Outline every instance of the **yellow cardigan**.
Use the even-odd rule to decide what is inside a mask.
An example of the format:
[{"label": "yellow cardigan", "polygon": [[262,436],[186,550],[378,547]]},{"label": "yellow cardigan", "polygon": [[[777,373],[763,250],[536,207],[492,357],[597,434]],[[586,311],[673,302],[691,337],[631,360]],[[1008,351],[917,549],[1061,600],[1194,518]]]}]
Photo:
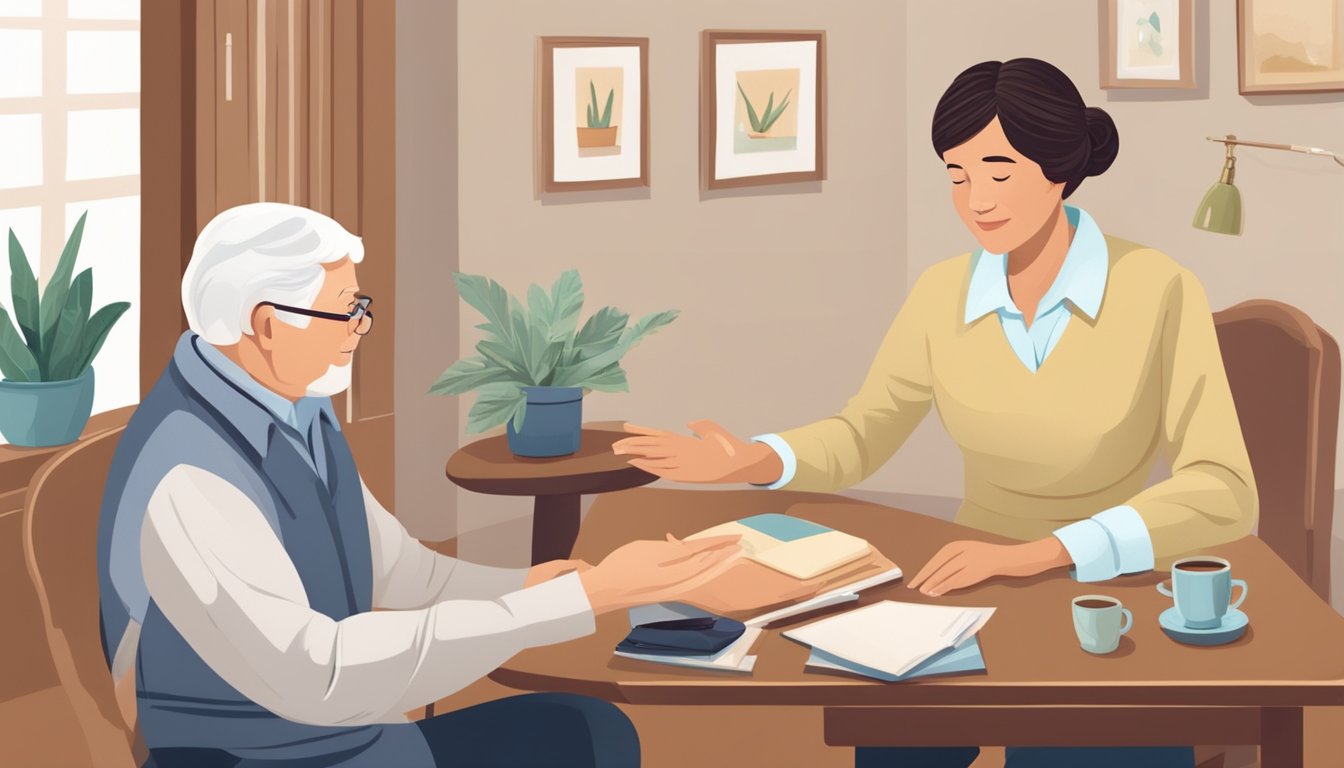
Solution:
[{"label": "yellow cardigan", "polygon": [[[933,404],[965,459],[964,500],[955,519],[961,524],[1022,540],[1041,539],[1061,527],[1117,505],[1133,506],[1148,527],[1158,567],[1168,567],[1172,559],[1249,534],[1258,516],[1258,495],[1226,376],[1206,295],[1193,274],[1156,250],[1107,235],[1109,270],[1102,304],[1095,321],[1076,311],[1048,358],[1034,374],[1017,359],[994,312],[965,324],[964,313],[973,255],[967,253],[932,266],[920,276],[888,332],[863,385],[839,415],[779,434],[796,453],[797,471],[785,489],[829,492],[853,485],[876,471],[906,440]],[[1172,478],[1144,488],[1160,450],[1171,460]]]}]

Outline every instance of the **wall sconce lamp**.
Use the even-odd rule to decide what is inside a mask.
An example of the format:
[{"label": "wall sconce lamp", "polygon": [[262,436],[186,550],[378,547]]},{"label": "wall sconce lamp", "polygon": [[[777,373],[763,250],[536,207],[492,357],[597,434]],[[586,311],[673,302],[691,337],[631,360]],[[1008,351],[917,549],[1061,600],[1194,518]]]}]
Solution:
[{"label": "wall sconce lamp", "polygon": [[1241,234],[1242,208],[1240,191],[1233,184],[1235,160],[1233,153],[1234,145],[1242,145],[1298,152],[1329,157],[1344,167],[1344,158],[1322,148],[1241,140],[1230,134],[1224,137],[1206,137],[1209,141],[1225,143],[1226,158],[1220,179],[1209,188],[1199,205],[1193,220],[1193,227],[1212,232],[1236,235]]}]

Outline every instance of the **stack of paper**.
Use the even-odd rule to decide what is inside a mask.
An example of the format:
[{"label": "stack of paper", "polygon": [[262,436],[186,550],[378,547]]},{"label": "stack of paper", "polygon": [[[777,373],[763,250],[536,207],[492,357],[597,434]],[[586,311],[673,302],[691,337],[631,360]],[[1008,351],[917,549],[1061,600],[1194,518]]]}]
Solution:
[{"label": "stack of paper", "polygon": [[813,653],[807,665],[818,668],[846,670],[885,680],[900,680],[922,675],[983,669],[983,660],[974,637],[994,613],[994,608],[972,608],[884,601],[784,632],[786,637],[812,647]]}]

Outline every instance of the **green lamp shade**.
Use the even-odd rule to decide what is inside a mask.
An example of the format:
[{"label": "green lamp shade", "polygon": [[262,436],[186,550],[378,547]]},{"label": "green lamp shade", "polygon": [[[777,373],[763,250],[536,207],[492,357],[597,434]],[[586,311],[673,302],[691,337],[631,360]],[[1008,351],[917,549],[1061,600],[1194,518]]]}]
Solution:
[{"label": "green lamp shade", "polygon": [[1233,184],[1220,181],[1211,186],[1199,205],[1193,220],[1193,226],[1207,231],[1225,234],[1236,235],[1241,234],[1242,208],[1240,192]]}]

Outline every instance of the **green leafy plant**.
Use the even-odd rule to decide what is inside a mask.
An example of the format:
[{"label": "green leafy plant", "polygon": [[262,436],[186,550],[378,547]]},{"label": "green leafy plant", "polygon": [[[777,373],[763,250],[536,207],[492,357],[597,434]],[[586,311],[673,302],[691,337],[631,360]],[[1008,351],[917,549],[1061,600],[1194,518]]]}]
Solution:
[{"label": "green leafy plant", "polygon": [[611,114],[614,100],[614,89],[610,90],[606,100],[605,108],[599,113],[598,101],[594,83],[590,79],[590,103],[587,108],[587,128],[606,128],[610,127]]},{"label": "green leafy plant", "polygon": [[774,104],[774,91],[771,92],[764,111],[759,117],[746,93],[743,89],[739,81],[738,87],[746,106],[753,132],[761,134],[767,133],[787,108],[791,94],[791,88],[788,92],[777,108]]},{"label": "green leafy plant", "polygon": [[85,269],[72,279],[73,269],[81,243],[87,212],[77,222],[65,246],[53,275],[39,298],[38,284],[27,257],[12,229],[8,232],[8,247],[11,276],[11,299],[17,331],[6,307],[0,304],[0,372],[6,380],[21,382],[54,382],[78,378],[90,365],[100,350],[113,325],[130,306],[129,302],[114,302],[91,314],[93,284],[92,269]]},{"label": "green leafy plant", "polygon": [[627,376],[619,362],[627,352],[649,334],[672,322],[679,313],[675,309],[650,314],[629,326],[629,315],[612,306],[603,307],[578,326],[578,319],[585,298],[578,270],[569,270],[560,275],[548,293],[535,283],[529,287],[526,307],[495,281],[481,276],[454,273],[454,281],[463,300],[484,315],[486,322],[477,326],[486,336],[475,347],[479,354],[459,360],[442,373],[428,391],[433,394],[462,394],[477,389],[477,398],[468,415],[468,433],[481,432],[512,420],[515,430],[522,430],[526,409],[524,386],[580,387],[585,391],[628,392]]}]

